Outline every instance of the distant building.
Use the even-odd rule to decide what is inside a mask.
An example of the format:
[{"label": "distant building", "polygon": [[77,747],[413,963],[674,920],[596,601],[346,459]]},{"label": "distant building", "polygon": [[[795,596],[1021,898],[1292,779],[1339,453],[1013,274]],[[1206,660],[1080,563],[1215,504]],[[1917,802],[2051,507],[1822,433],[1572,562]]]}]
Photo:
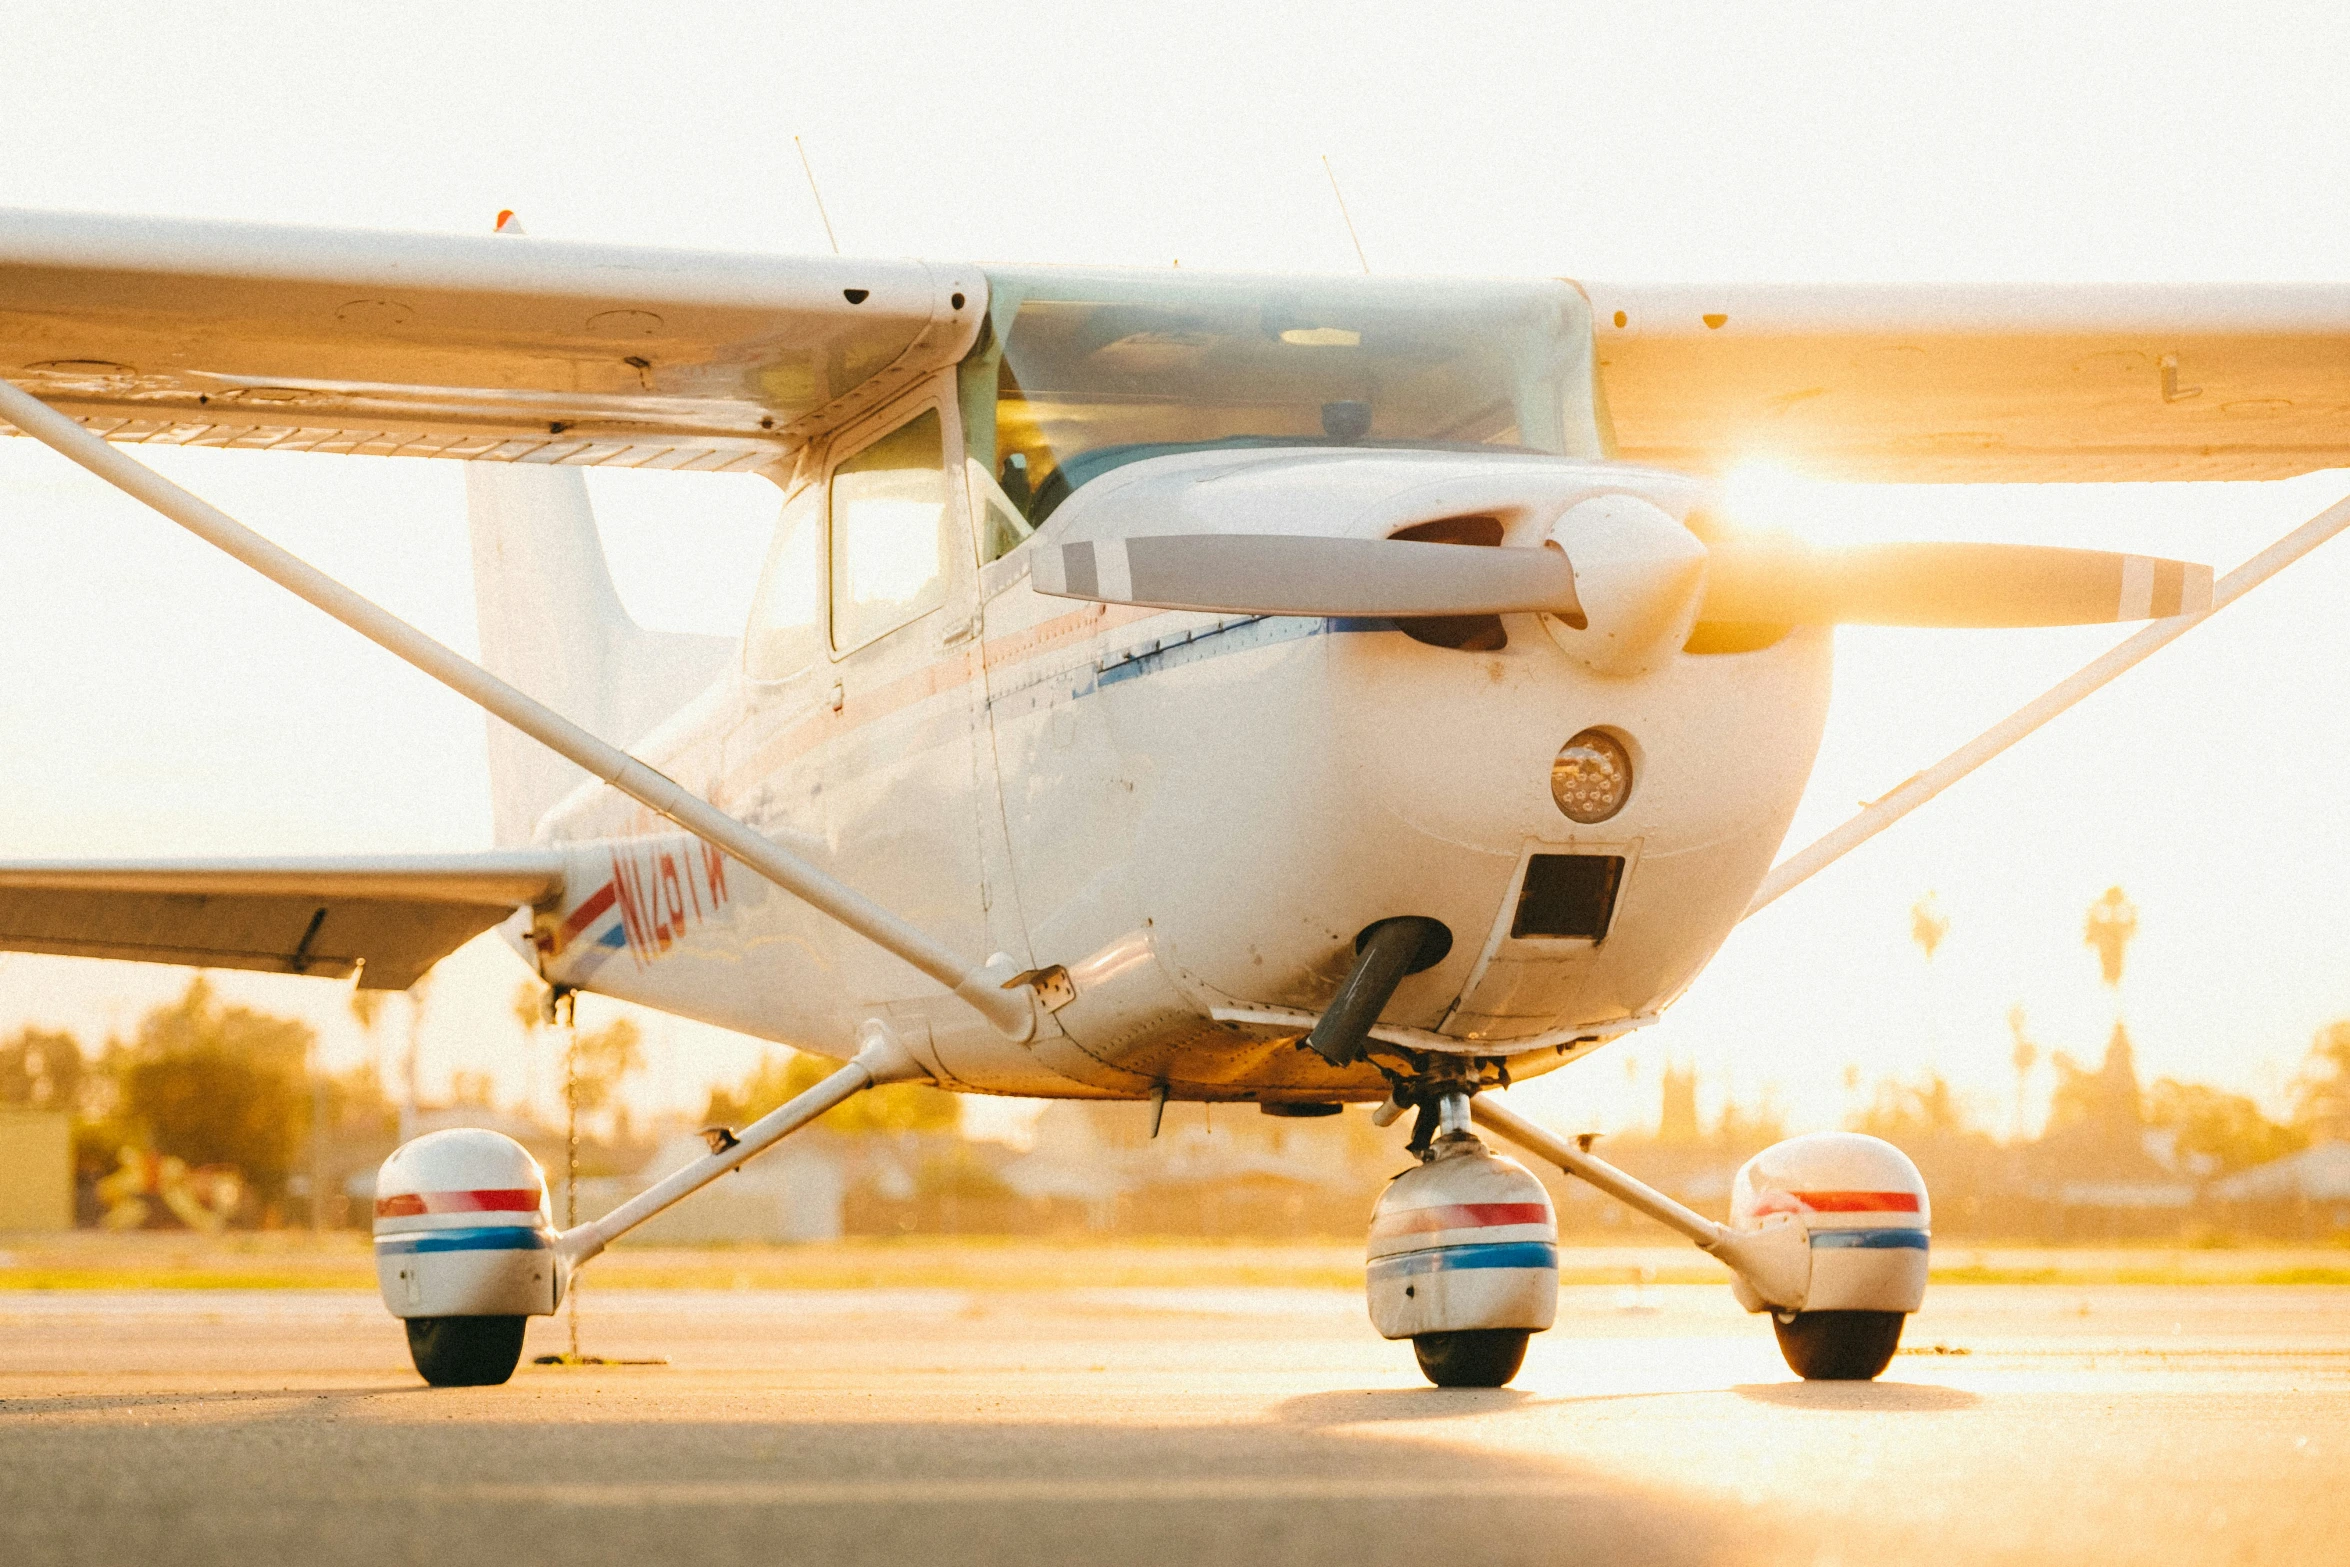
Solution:
[{"label": "distant building", "polygon": [[1272,1118],[1243,1103],[1207,1109],[1197,1104],[1168,1105],[1158,1138],[1149,1137],[1148,1108],[1142,1104],[1057,1100],[1039,1116],[1032,1150],[1002,1165],[999,1179],[1032,1206],[1035,1226],[1156,1234],[1302,1237],[1358,1234],[1382,1185],[1403,1166],[1399,1137],[1373,1129],[1360,1109],[1320,1118]]},{"label": "distant building", "polygon": [[2214,1184],[2209,1193],[2240,1226],[2269,1233],[2295,1234],[2306,1237],[2350,1235],[2350,1142],[2329,1139],[2289,1156],[2243,1171]]},{"label": "distant building", "polygon": [[2296,1201],[2350,1203],[2350,1142],[2328,1139],[2295,1154],[2240,1172],[2213,1185],[2212,1196],[2224,1201]]}]

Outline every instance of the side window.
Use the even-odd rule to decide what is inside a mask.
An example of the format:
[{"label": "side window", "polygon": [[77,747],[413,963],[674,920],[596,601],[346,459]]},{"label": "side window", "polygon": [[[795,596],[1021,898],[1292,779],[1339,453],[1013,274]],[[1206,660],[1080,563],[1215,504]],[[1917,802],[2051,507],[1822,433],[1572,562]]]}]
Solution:
[{"label": "side window", "polygon": [[750,680],[768,682],[784,680],[814,664],[824,654],[824,574],[821,555],[824,488],[819,482],[805,487],[786,502],[764,567],[745,640],[745,671]]},{"label": "side window", "polygon": [[835,467],[830,487],[832,618],[832,645],[841,652],[857,648],[943,603],[951,521],[941,417],[931,408]]}]

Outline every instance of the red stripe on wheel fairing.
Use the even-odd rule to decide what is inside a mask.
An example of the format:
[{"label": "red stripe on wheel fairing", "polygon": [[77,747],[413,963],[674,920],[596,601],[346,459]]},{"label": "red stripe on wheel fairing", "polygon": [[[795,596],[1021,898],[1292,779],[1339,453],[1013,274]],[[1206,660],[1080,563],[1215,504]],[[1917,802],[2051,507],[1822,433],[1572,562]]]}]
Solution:
[{"label": "red stripe on wheel fairing", "polygon": [[1821,1213],[1883,1212],[1916,1213],[1920,1208],[1920,1199],[1915,1193],[1892,1191],[1799,1191],[1788,1194],[1810,1211]]},{"label": "red stripe on wheel fairing", "polygon": [[379,1198],[375,1205],[376,1218],[412,1217],[429,1214],[475,1212],[535,1212],[542,1201],[540,1192],[534,1188],[400,1194]]},{"label": "red stripe on wheel fairing", "polygon": [[1390,1211],[1379,1215],[1371,1229],[1371,1238],[1498,1226],[1535,1225],[1550,1223],[1549,1209],[1538,1203],[1484,1203],[1480,1204],[1445,1205]]}]

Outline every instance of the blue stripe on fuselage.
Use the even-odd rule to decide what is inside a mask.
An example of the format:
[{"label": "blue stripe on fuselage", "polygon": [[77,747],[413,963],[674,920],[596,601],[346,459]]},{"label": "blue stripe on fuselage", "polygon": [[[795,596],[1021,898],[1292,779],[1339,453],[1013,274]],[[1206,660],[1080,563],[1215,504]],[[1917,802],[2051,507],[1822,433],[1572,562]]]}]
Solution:
[{"label": "blue stripe on fuselage", "polygon": [[[1106,653],[1090,663],[1067,693],[1069,700],[1081,699],[1109,687],[1175,667],[1310,637],[1396,631],[1395,621],[1383,618],[1327,618],[1288,616],[1260,616],[1204,626],[1158,639],[1143,639],[1126,648]],[[1032,681],[991,696],[991,706],[1002,699],[1025,694]]]}]

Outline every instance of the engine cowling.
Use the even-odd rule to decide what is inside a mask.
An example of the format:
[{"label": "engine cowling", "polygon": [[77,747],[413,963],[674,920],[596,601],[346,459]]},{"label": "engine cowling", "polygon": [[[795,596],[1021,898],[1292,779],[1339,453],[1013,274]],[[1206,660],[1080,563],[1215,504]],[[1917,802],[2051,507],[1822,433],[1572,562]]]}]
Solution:
[{"label": "engine cowling", "polygon": [[[1806,1312],[1835,1311],[1915,1312],[1922,1303],[1928,1273],[1930,1206],[1926,1187],[1914,1163],[1892,1143],[1862,1133],[1824,1132],[1787,1139],[1757,1154],[1738,1171],[1731,1194],[1732,1227],[1753,1232],[1780,1215],[1791,1216],[1805,1227],[1810,1255],[1810,1284],[1801,1308]],[[1768,1309],[1741,1277],[1733,1287],[1748,1311]]]},{"label": "engine cowling", "polygon": [[452,1129],[425,1135],[399,1147],[380,1167],[373,1233],[379,1289],[388,1311],[400,1318],[539,1315],[556,1311],[565,1281],[549,1213],[545,1175],[532,1154],[512,1139],[485,1129]]},{"label": "engine cowling", "polygon": [[1547,1330],[1554,1322],[1558,1297],[1556,1222],[1551,1199],[1539,1180],[1515,1161],[1494,1155],[1469,1137],[1394,1179],[1375,1207],[1369,1243],[1366,1281],[1371,1319],[1378,1332],[1387,1339],[1416,1338],[1425,1334],[1488,1329]]}]

